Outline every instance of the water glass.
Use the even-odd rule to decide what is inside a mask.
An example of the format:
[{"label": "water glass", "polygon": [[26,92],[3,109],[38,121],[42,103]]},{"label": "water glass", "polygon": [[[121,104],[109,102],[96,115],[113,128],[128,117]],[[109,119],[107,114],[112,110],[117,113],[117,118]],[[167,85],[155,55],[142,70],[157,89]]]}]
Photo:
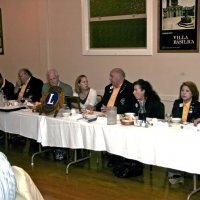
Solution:
[{"label": "water glass", "polygon": [[109,125],[113,125],[117,123],[117,108],[115,107],[108,107],[106,112],[107,116],[107,124]]}]

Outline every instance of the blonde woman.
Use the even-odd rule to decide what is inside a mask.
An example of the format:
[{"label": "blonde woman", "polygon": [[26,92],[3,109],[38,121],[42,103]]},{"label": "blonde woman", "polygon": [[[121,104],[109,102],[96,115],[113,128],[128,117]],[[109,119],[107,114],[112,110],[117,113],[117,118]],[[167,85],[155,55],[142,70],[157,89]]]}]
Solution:
[{"label": "blonde woman", "polygon": [[88,80],[86,76],[85,75],[81,75],[79,76],[78,76],[75,82],[75,91],[78,95],[80,99],[80,107],[83,108],[90,110],[94,110],[94,106],[96,105],[97,98],[97,94],[96,90],[93,89],[89,87],[88,82]]}]

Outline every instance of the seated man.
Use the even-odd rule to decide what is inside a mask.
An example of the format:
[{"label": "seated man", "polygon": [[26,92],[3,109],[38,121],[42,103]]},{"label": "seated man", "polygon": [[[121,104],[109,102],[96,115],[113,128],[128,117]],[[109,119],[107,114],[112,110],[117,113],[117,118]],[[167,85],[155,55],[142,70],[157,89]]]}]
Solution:
[{"label": "seated man", "polygon": [[[125,80],[125,73],[122,69],[118,68],[115,68],[111,70],[110,75],[110,82],[112,83],[105,87],[105,91],[101,102],[97,104],[96,109],[98,111],[106,111],[107,106],[108,107],[113,107],[113,106],[117,107],[117,113],[119,114],[123,114],[127,112],[132,112],[133,110],[133,105],[135,104],[136,100],[133,94],[133,88],[132,83],[128,82],[130,81]],[[110,167],[114,165],[114,163],[121,159],[117,156],[111,154],[107,154],[108,162],[108,166]]]},{"label": "seated man", "polygon": [[44,200],[40,192],[34,183],[31,178],[22,168],[14,166],[11,167],[11,166],[5,155],[1,152],[0,153],[0,199],[3,200],[15,200],[30,199]]},{"label": "seated man", "polygon": [[5,155],[1,152],[0,153],[0,199],[3,200],[15,200],[16,196],[16,187],[15,176],[10,165],[10,164],[7,159]]},{"label": "seated man", "polygon": [[21,168],[16,166],[12,166],[12,169],[14,173],[16,182],[16,199],[14,200],[29,200],[27,199],[34,200],[44,200],[44,199],[41,194],[37,187],[29,175],[25,170]]},{"label": "seated man", "polygon": [[71,86],[67,84],[60,81],[59,78],[58,72],[54,69],[49,69],[47,73],[47,77],[48,83],[45,83],[43,86],[42,91],[42,95],[47,92],[48,92],[48,91],[51,86],[57,86],[61,87],[64,91],[65,96],[73,96],[73,91]]},{"label": "seated man", "polygon": [[113,106],[117,107],[117,112],[118,114],[122,114],[127,112],[131,112],[133,109],[134,102],[136,101],[133,94],[132,83],[128,82],[130,81],[125,80],[125,73],[122,69],[118,68],[115,68],[111,70],[110,75],[110,82],[112,83],[105,87],[105,91],[101,102],[97,104],[96,109],[98,111],[103,110],[101,109],[106,109],[106,107],[113,107]]},{"label": "seated man", "polygon": [[22,100],[20,99],[26,98],[33,102],[34,102],[40,101],[40,99],[42,95],[42,91],[43,81],[32,76],[32,74],[28,69],[24,68],[22,69],[20,69],[18,73],[18,78],[19,78],[16,84],[14,91],[15,95],[15,99]]},{"label": "seated man", "polygon": [[2,90],[7,100],[15,99],[14,98],[14,85],[10,82],[4,78],[3,77],[0,72],[0,90]]},{"label": "seated man", "polygon": [[[43,86],[42,91],[42,95],[43,95],[47,92],[48,92],[50,87],[54,86],[58,86],[62,88],[64,92],[65,96],[73,96],[73,91],[71,86],[67,84],[60,81],[59,78],[58,72],[54,69],[49,69],[47,73],[47,77],[48,83],[45,83]],[[55,160],[63,160],[66,156],[66,150],[64,149],[58,148],[54,148],[54,156]]]}]

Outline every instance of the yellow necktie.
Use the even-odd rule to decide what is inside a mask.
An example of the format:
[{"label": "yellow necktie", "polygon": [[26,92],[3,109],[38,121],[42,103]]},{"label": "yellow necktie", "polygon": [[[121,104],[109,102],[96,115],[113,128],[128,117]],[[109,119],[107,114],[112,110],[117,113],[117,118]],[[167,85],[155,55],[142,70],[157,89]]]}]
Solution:
[{"label": "yellow necktie", "polygon": [[18,99],[19,97],[22,98],[23,97],[27,86],[30,80],[30,77],[22,86],[20,91],[18,95]]},{"label": "yellow necktie", "polygon": [[187,122],[187,119],[190,106],[191,102],[187,102],[189,103],[184,103],[183,106],[182,118],[182,122]]},{"label": "yellow necktie", "polygon": [[107,107],[113,107],[115,103],[115,101],[119,92],[120,88],[121,87],[117,88],[114,88],[111,96],[107,104]]}]

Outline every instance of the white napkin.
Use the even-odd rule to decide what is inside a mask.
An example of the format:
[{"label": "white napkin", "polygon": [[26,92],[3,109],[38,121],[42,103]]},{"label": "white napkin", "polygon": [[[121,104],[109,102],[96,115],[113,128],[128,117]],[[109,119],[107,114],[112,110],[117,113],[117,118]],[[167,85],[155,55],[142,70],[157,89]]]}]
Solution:
[{"label": "white napkin", "polygon": [[105,117],[98,117],[95,123],[106,125],[107,123],[107,118]]},{"label": "white napkin", "polygon": [[75,114],[66,118],[73,121],[79,120],[78,119],[82,118],[82,114]]}]

